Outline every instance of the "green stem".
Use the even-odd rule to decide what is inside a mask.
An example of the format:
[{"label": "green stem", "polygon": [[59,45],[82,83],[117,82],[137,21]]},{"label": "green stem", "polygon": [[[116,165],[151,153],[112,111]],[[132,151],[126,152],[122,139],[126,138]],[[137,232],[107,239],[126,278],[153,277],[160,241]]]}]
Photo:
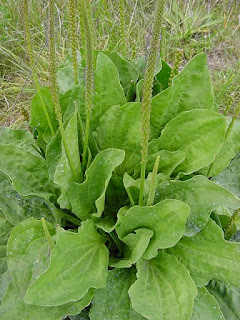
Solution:
[{"label": "green stem", "polygon": [[32,70],[34,82],[36,86],[43,110],[50,128],[52,136],[54,136],[55,132],[45,103],[41,93],[40,86],[35,68],[34,67],[34,62],[32,45],[31,41],[30,28],[29,15],[28,4],[28,0],[23,0],[23,12],[24,16],[25,32],[27,50],[30,63]]},{"label": "green stem", "polygon": [[55,246],[55,245],[54,241],[53,241],[48,229],[46,222],[44,218],[41,219],[43,229],[48,242],[52,250]]},{"label": "green stem", "polygon": [[90,130],[90,125],[92,105],[93,93],[93,51],[92,28],[92,24],[89,0],[81,0],[81,7],[84,24],[86,51],[86,70],[85,91],[85,95],[86,117],[86,121],[85,136],[83,150],[83,156],[82,160],[83,172],[86,167],[87,159],[87,153],[88,145]]},{"label": "green stem", "polygon": [[68,214],[64,212],[60,211],[60,214],[62,218],[66,220],[71,222],[76,225],[79,226],[81,225],[81,220]]},{"label": "green stem", "polygon": [[155,161],[155,162],[152,173],[150,187],[147,203],[147,206],[152,206],[154,202],[155,195],[156,189],[157,177],[159,165],[160,156],[158,155]]},{"label": "green stem", "polygon": [[139,198],[139,205],[143,205],[144,186],[145,180],[146,165],[148,153],[148,148],[150,125],[151,103],[152,90],[154,78],[154,75],[157,63],[157,59],[159,51],[160,43],[160,37],[162,25],[162,21],[165,4],[165,0],[158,0],[157,3],[156,12],[154,22],[152,35],[150,44],[149,53],[144,79],[142,101],[142,147],[141,174],[141,178]]}]

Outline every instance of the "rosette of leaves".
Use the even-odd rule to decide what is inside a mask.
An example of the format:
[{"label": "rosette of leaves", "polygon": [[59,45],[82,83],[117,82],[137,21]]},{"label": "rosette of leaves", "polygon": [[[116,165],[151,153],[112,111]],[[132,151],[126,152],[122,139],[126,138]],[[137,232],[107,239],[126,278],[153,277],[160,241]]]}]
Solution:
[{"label": "rosette of leaves", "polygon": [[[196,55],[173,80],[172,86],[168,87],[171,68],[162,59],[156,71],[153,94],[150,126],[151,130],[144,195],[144,206],[138,206],[140,179],[141,143],[141,108],[142,76],[145,66],[144,56],[131,62],[114,52],[96,52],[94,54],[94,92],[86,170],[80,176],[86,118],[84,99],[84,58],[78,53],[78,86],[75,85],[72,63],[70,55],[58,71],[58,81],[66,142],[70,150],[71,165],[63,147],[49,88],[41,88],[41,95],[44,99],[56,134],[52,136],[37,93],[32,101],[30,127],[34,133],[2,127],[0,141],[0,226],[1,238],[0,283],[0,319],[36,319],[59,320],[64,318],[77,319],[135,320],[148,319],[152,320],[239,319],[236,303],[239,295],[240,275],[240,244],[236,235],[240,226],[237,218],[232,220],[233,213],[240,208],[239,151],[239,122],[235,121],[230,134],[226,135],[230,120],[217,111],[214,101],[210,77],[204,54]],[[160,160],[155,179],[156,188],[153,205],[146,205],[151,188],[154,163],[158,156]],[[223,231],[230,222],[232,227],[227,238]]]}]

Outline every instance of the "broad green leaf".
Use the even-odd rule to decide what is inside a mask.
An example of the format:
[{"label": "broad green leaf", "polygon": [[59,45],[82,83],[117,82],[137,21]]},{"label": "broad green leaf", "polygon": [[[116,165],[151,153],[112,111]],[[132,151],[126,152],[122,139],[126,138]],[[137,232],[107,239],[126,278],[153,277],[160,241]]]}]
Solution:
[{"label": "broad green leaf", "polygon": [[134,67],[132,63],[125,59],[120,56],[119,55],[115,50],[108,55],[109,59],[110,58],[117,68],[119,75],[120,81],[126,93],[127,90],[130,86],[131,82],[136,82],[139,76],[137,69]]},{"label": "broad green leaf", "polygon": [[197,290],[192,279],[191,278],[188,271],[174,256],[161,252],[156,258],[149,261],[143,260],[137,263],[137,280],[130,288],[129,293],[133,308],[143,316],[150,320],[171,320],[175,319],[182,320],[189,320],[191,317],[194,299],[197,294]]},{"label": "broad green leaf", "polygon": [[9,286],[0,306],[0,319],[23,320],[41,320],[45,319],[50,320],[60,320],[64,318],[68,315],[75,315],[77,314],[88,305],[90,304],[93,294],[91,290],[79,301],[62,305],[57,307],[45,307],[33,305],[25,304],[23,300],[19,297],[12,283]]},{"label": "broad green leaf", "polygon": [[81,118],[81,119],[84,125],[86,121],[85,96],[85,84],[83,83],[81,83],[73,89],[71,95],[71,103],[69,103],[68,108],[65,114],[65,117],[69,116],[69,114],[74,113],[75,109],[75,104],[77,108]]},{"label": "broad green leaf", "polygon": [[98,218],[94,217],[95,225],[103,230],[108,233],[112,232],[116,227],[117,224],[121,217],[128,209],[126,206],[127,202],[127,195],[123,185],[122,177],[114,175],[111,179],[107,188],[105,196],[106,201],[105,203],[103,216],[99,217]]},{"label": "broad green leaf", "polygon": [[96,70],[94,78],[95,82],[95,93],[94,97],[92,114],[91,119],[91,124],[92,130],[95,130],[102,115],[110,108],[114,105],[122,105],[126,103],[126,97],[125,99],[124,91],[120,83],[119,77],[117,69],[113,63],[110,58],[108,58],[104,53],[99,53],[97,59],[97,63]]},{"label": "broad green leaf", "polygon": [[0,275],[0,304],[4,295],[11,281],[11,279],[10,275],[8,271],[6,271]]},{"label": "broad green leaf", "polygon": [[56,245],[53,249],[51,255],[51,261],[48,270],[37,279],[28,289],[25,296],[25,303],[46,306],[56,306],[70,302],[78,301],[79,299],[83,298],[90,288],[101,288],[105,286],[108,266],[108,251],[104,244],[104,239],[98,233],[95,228],[92,220],[87,220],[81,227],[78,234],[69,231],[59,233]]},{"label": "broad green leaf", "polygon": [[221,114],[208,110],[202,110],[196,109],[194,110],[186,111],[181,113],[170,121],[167,124],[158,140],[159,149],[171,151],[183,151],[187,154],[185,160],[176,168],[175,172],[182,172],[185,174],[190,174],[212,163],[218,153],[221,149],[224,142],[226,125],[225,119]]},{"label": "broad green leaf", "polygon": [[135,281],[136,277],[135,273],[133,269],[123,270],[119,270],[115,269],[108,272],[108,275],[106,287],[95,292],[91,307],[90,314],[90,320],[98,320],[102,319],[107,320],[140,320],[146,319],[138,314],[132,309],[130,299],[128,295],[128,291],[131,286]]},{"label": "broad green leaf", "polygon": [[128,90],[127,89],[126,98],[127,102],[133,102],[135,101],[136,93],[136,82],[133,82],[133,80],[130,84],[130,86]]},{"label": "broad green leaf", "polygon": [[215,209],[222,206],[230,208],[235,210],[240,207],[240,202],[238,198],[237,198],[227,190],[210,181],[203,176],[196,176],[191,179],[184,181],[176,181],[164,182],[157,186],[155,201],[156,203],[165,199],[177,199],[188,203],[191,208],[190,214],[187,221],[186,228],[186,236],[192,236],[194,235],[204,228],[210,216],[211,212]]},{"label": "broad green leaf", "polygon": [[150,259],[156,256],[159,249],[169,248],[175,245],[182,237],[185,231],[185,224],[191,208],[186,203],[176,200],[165,200],[153,206],[145,207],[135,206],[129,209],[127,213],[121,218],[120,225],[116,229],[121,240],[129,234],[139,229],[144,228],[151,230],[154,232],[144,256],[145,259]]},{"label": "broad green leaf", "polygon": [[139,134],[141,131],[141,103],[131,102],[121,106],[114,106],[109,109],[103,116],[100,120],[97,128],[95,134],[95,138],[99,146],[100,150],[111,148],[116,148],[124,150],[126,155],[124,162],[121,167],[126,168],[126,170],[132,169],[134,165],[139,163],[141,158],[141,134]]},{"label": "broad green leaf", "polygon": [[[72,65],[69,65],[58,69],[57,78],[58,83],[59,93],[63,94],[72,89],[76,86],[75,81],[74,74],[74,70]],[[78,66],[77,71],[78,82],[83,81],[84,77],[84,68]]]},{"label": "broad green leaf", "polygon": [[9,176],[15,189],[23,196],[36,195],[45,198],[49,198],[55,193],[55,189],[53,185],[50,181],[48,175],[46,164],[44,159],[40,158],[25,150],[16,146],[12,145],[0,145],[0,168],[3,172]]},{"label": "broad green leaf", "polygon": [[[24,299],[25,294],[28,287],[32,283],[48,268],[50,261],[50,248],[41,221],[31,218],[23,221],[15,227],[13,229],[8,241],[7,255],[8,269],[14,286],[19,296]],[[49,232],[52,236],[56,233],[51,225],[47,224]]]},{"label": "broad green leaf", "polygon": [[214,320],[224,320],[224,319],[223,315],[215,298],[209,293],[207,289],[203,287],[204,288],[198,288],[198,294],[196,298],[195,299],[192,317],[191,316],[191,320],[207,320],[205,319]]},{"label": "broad green leaf", "polygon": [[40,158],[43,158],[41,157],[39,148],[31,133],[25,130],[14,130],[8,127],[2,128],[0,126],[0,145],[6,145],[11,144],[26,150],[27,151]]},{"label": "broad green leaf", "polygon": [[139,74],[139,80],[143,79],[144,77],[146,65],[146,60],[145,56],[141,56],[131,61],[132,64],[138,72]]},{"label": "broad green leaf", "polygon": [[7,261],[6,257],[7,243],[8,238],[13,227],[7,220],[4,215],[2,211],[0,209],[0,302],[2,298],[8,285],[8,283],[10,279],[7,269]]},{"label": "broad green leaf", "polygon": [[125,244],[126,245],[123,250],[123,258],[119,259],[111,259],[109,264],[113,267],[118,268],[128,268],[130,267],[137,262],[138,262],[145,252],[154,233],[153,231],[145,228],[140,228],[142,229],[138,229],[134,232],[129,234],[121,239]]},{"label": "broad green leaf", "polygon": [[[45,112],[40,98],[38,93],[36,93],[32,101],[31,106],[31,118],[30,125],[32,129],[37,129],[38,133],[38,137],[39,135],[41,137],[45,130],[49,128],[48,122],[47,120],[47,116]],[[57,130],[58,126],[58,122],[57,122],[52,99],[49,87],[44,87],[40,89],[40,93],[43,100],[45,104],[47,113],[52,124],[54,130]]]},{"label": "broad green leaf", "polygon": [[236,155],[240,150],[240,143],[239,139],[240,135],[240,121],[236,121],[233,126],[229,134],[225,140],[222,148],[211,166],[209,171],[208,174],[209,177],[216,176],[222,172],[228,166],[231,161]]},{"label": "broad green leaf", "polygon": [[62,144],[62,156],[56,168],[54,176],[54,181],[59,187],[61,191],[61,195],[58,199],[58,204],[59,202],[61,208],[71,209],[67,195],[70,187],[74,182],[80,182],[82,168],[81,168],[79,147],[78,138],[77,112],[75,112],[72,117],[69,121],[65,129],[65,135],[66,143],[68,148],[69,154],[67,154],[64,146]]},{"label": "broad green leaf", "polygon": [[194,57],[176,77],[174,77],[172,86],[154,97],[152,100],[151,123],[152,129],[152,137],[155,138],[159,136],[160,132],[170,120],[183,111],[195,109],[206,109],[213,110],[213,93],[210,75],[207,67],[206,54],[201,54]]},{"label": "broad green leaf", "polygon": [[231,161],[230,165],[217,176],[212,178],[212,181],[225,188],[234,194],[238,197],[240,197],[240,153]]},{"label": "broad green leaf", "polygon": [[[131,61],[131,63],[137,70],[139,74],[139,80],[143,79],[145,74],[146,64],[146,58],[145,56],[141,56]],[[159,73],[159,70],[160,72],[162,66],[161,64],[161,60],[158,60],[157,62],[157,66],[155,72],[155,74]]]},{"label": "broad green leaf", "polygon": [[216,280],[212,280],[207,287],[208,291],[215,297],[219,304],[224,316],[226,320],[239,320],[240,318],[240,310],[239,306],[240,296],[240,289],[229,285],[227,285],[222,282]]},{"label": "broad green leaf", "polygon": [[4,173],[0,172],[0,208],[4,213],[7,219],[12,225],[16,225],[22,221],[28,218],[32,217],[36,218],[40,218],[44,217],[48,222],[54,222],[55,211],[56,209],[54,205],[41,198],[33,196],[28,197],[24,197],[19,194],[14,188],[9,179]]},{"label": "broad green leaf", "polygon": [[86,172],[86,179],[82,184],[73,183],[68,193],[68,197],[74,213],[83,220],[90,218],[92,213],[93,214],[98,217],[100,217],[104,209],[105,197],[105,193],[110,180],[114,169],[121,164],[124,158],[124,151],[116,149],[106,149],[98,154],[95,158],[91,165]]},{"label": "broad green leaf", "polygon": [[[73,62],[71,50],[68,50],[68,52],[65,57],[63,62],[61,63],[60,68],[71,65],[72,67],[73,63]],[[82,64],[83,57],[82,56],[80,51],[78,49],[77,51],[77,62],[79,66]]]},{"label": "broad green leaf", "polygon": [[168,88],[169,79],[171,74],[171,68],[163,59],[161,60],[162,66],[162,67],[160,71],[156,74],[156,78],[159,83],[161,84],[162,88],[162,90],[164,90]]},{"label": "broad green leaf", "polygon": [[62,142],[60,131],[58,130],[55,135],[51,140],[49,144],[47,145],[46,150],[45,157],[46,155],[46,164],[48,171],[49,176],[53,181],[56,168],[61,158],[62,152]]},{"label": "broad green leaf", "polygon": [[199,233],[191,238],[187,237],[183,237],[174,248],[170,248],[169,252],[176,255],[189,270],[197,286],[205,286],[211,279],[215,278],[236,286],[240,286],[240,243],[229,242],[224,239],[223,231],[211,218],[204,229]]}]

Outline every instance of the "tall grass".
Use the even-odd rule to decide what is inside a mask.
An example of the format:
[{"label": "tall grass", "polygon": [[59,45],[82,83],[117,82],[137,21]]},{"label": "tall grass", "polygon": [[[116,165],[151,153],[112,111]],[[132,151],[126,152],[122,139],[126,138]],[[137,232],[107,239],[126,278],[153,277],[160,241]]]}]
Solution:
[{"label": "tall grass", "polygon": [[[233,100],[230,112],[235,108],[240,95],[240,77],[239,73],[240,57],[239,39],[240,35],[239,17],[240,11],[240,2],[236,0],[171,0],[163,23],[162,42],[162,57],[172,65],[177,50],[183,50],[183,63],[197,53],[204,51],[208,53],[210,66],[214,83],[216,100],[224,109],[228,102],[230,94]],[[18,0],[1,0],[0,7],[0,122],[20,126],[25,123],[21,113],[22,108],[29,110],[31,98],[35,92],[35,86],[30,77],[31,69],[28,62],[24,34],[23,12]],[[141,54],[146,54],[151,34],[151,27],[153,15],[154,0],[125,0],[124,5],[124,16],[126,51],[128,58],[133,58]],[[93,24],[94,30],[95,48],[102,50],[116,50],[122,53],[122,41],[120,35],[121,18],[119,13],[118,0],[92,0],[91,4],[94,18]],[[46,37],[48,25],[47,18],[47,2],[29,0],[29,10],[31,38],[33,45],[33,59],[40,84],[47,84],[49,70]],[[70,45],[69,22],[69,8],[66,0],[59,0],[55,3],[56,9],[56,56],[57,64],[61,63]],[[76,18],[77,22],[76,27],[77,32],[80,36],[78,42],[79,46],[85,44],[81,26],[83,22],[79,13]]]}]

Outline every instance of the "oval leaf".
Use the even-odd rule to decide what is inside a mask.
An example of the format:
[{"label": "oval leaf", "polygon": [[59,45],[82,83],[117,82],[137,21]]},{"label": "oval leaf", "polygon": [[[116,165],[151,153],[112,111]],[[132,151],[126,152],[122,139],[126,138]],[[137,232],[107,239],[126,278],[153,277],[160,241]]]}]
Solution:
[{"label": "oval leaf", "polygon": [[185,224],[191,208],[186,203],[176,200],[165,200],[153,206],[145,207],[135,206],[129,209],[125,215],[121,218],[120,225],[116,229],[120,239],[122,239],[131,233],[138,229],[145,228],[153,231],[154,233],[151,239],[143,258],[150,259],[156,256],[158,249],[162,249],[172,247],[181,239],[185,231]]},{"label": "oval leaf", "polygon": [[171,320],[175,319],[184,320],[190,320],[195,297],[197,294],[197,290],[192,279],[191,278],[188,271],[174,256],[161,252],[156,258],[149,261],[143,260],[137,264],[137,280],[130,288],[129,293],[133,308],[139,313],[150,320]]},{"label": "oval leaf", "polygon": [[70,302],[78,301],[87,293],[90,288],[101,288],[105,286],[106,280],[109,254],[102,238],[95,229],[94,224],[92,220],[85,221],[78,234],[70,232],[61,232],[58,236],[56,245],[52,251],[50,265],[47,271],[40,276],[28,289],[25,296],[25,303],[45,306],[56,306]]},{"label": "oval leaf", "polygon": [[92,304],[90,312],[90,320],[97,320],[101,319],[108,320],[141,320],[146,319],[138,314],[132,309],[130,299],[128,293],[130,286],[135,282],[136,278],[135,272],[131,269],[120,270],[114,269],[116,270],[109,271],[107,281],[106,288],[96,291]]},{"label": "oval leaf", "polygon": [[158,202],[165,199],[177,199],[188,203],[191,208],[190,214],[186,226],[186,236],[192,236],[196,234],[205,227],[210,216],[211,212],[219,207],[227,207],[235,210],[240,207],[240,202],[238,198],[237,198],[225,189],[210,181],[203,176],[195,176],[194,178],[184,181],[177,181],[163,182],[159,185],[157,187],[155,202]]},{"label": "oval leaf", "polygon": [[240,154],[239,154],[231,161],[230,165],[217,176],[212,178],[212,182],[213,181],[217,184],[225,188],[234,194],[238,197],[240,197]]},{"label": "oval leaf", "polygon": [[36,195],[48,199],[55,193],[55,189],[52,183],[50,182],[46,166],[45,160],[42,158],[40,158],[27,151],[14,145],[0,145],[0,170],[1,170],[10,177],[14,187],[21,195],[25,196],[32,195]]},{"label": "oval leaf", "polygon": [[226,123],[225,119],[221,114],[208,110],[197,110],[199,109],[183,112],[169,122],[164,129],[158,141],[159,148],[163,150],[174,151],[183,151],[187,154],[185,160],[176,168],[175,172],[182,172],[185,174],[190,174],[212,163],[216,156],[222,148],[225,136]]},{"label": "oval leaf", "polygon": [[110,58],[117,68],[119,75],[120,81],[126,93],[129,88],[131,84],[131,82],[136,82],[139,76],[137,69],[134,67],[132,63],[127,60],[123,58],[115,51],[114,51],[107,55]]},{"label": "oval leaf", "polygon": [[81,184],[74,183],[72,184],[68,193],[68,196],[74,213],[83,220],[85,220],[91,217],[91,214],[95,214],[95,216],[100,217],[104,209],[105,200],[105,196],[106,190],[112,175],[113,170],[123,162],[124,158],[124,151],[116,149],[106,149],[98,154],[86,172],[86,180]]},{"label": "oval leaf", "polygon": [[126,155],[124,161],[123,166],[128,170],[132,168],[141,161],[141,135],[138,133],[141,132],[141,103],[132,102],[126,104],[122,106],[115,106],[109,109],[103,116],[100,121],[95,133],[95,137],[100,149],[103,150],[109,148],[116,148],[124,150]]},{"label": "oval leaf", "polygon": [[212,164],[208,173],[209,177],[218,175],[219,174],[228,166],[231,161],[240,150],[240,143],[239,139],[240,135],[240,121],[236,121],[231,129],[231,130],[224,142],[224,144],[221,150]]},{"label": "oval leaf", "polygon": [[102,115],[110,108],[115,105],[122,105],[126,103],[126,99],[124,93],[124,91],[120,83],[119,76],[117,69],[111,59],[104,54],[100,52],[97,57],[97,61],[96,70],[94,77],[95,85],[95,92],[93,104],[94,104],[91,117],[91,125],[93,130],[95,130]]},{"label": "oval leaf", "polygon": [[211,218],[204,229],[199,233],[193,237],[183,237],[174,248],[170,248],[168,252],[175,254],[190,271],[191,275],[197,286],[205,286],[211,279],[215,278],[236,286],[240,286],[240,243],[235,243],[224,240],[223,231]]},{"label": "oval leaf", "polygon": [[199,54],[192,59],[176,77],[174,77],[172,86],[166,90],[155,96],[152,100],[151,122],[152,128],[152,137],[155,138],[159,136],[160,132],[170,120],[183,111],[195,109],[206,109],[213,110],[213,93],[210,75],[207,66],[206,54]]},{"label": "oval leaf", "polygon": [[223,315],[215,298],[210,294],[206,288],[198,288],[198,294],[196,298],[195,299],[192,317],[191,316],[191,320],[204,320],[208,319],[215,320],[224,320],[224,319]]},{"label": "oval leaf", "polygon": [[211,294],[215,297],[219,304],[224,316],[226,320],[239,320],[240,318],[240,310],[239,306],[240,296],[240,289],[229,285],[227,285],[220,281],[214,280],[212,280],[207,287],[207,288]]},{"label": "oval leaf", "polygon": [[[19,295],[22,299],[24,298],[26,291],[30,284],[34,281],[44,272],[45,272],[49,265],[50,253],[50,248],[42,225],[41,221],[32,218],[25,220],[16,226],[12,231],[8,241],[7,255],[8,267],[12,280],[13,284]],[[54,236],[55,232],[52,226],[48,224],[49,233]]]},{"label": "oval leaf", "polygon": [[33,196],[29,197],[24,197],[19,194],[14,188],[9,179],[4,173],[0,172],[0,190],[1,188],[0,197],[0,208],[4,213],[7,219],[12,225],[16,225],[22,221],[31,217],[38,219],[43,217],[50,222],[54,222],[54,218],[56,207],[55,209],[54,205],[41,198]]},{"label": "oval leaf", "polygon": [[92,290],[88,293],[79,301],[72,303],[65,304],[58,307],[45,307],[33,305],[25,304],[23,300],[19,297],[12,283],[9,286],[0,306],[0,319],[18,320],[22,319],[27,320],[41,320],[45,319],[50,320],[60,320],[64,318],[68,315],[76,315],[87,306],[90,304],[93,294]]}]

